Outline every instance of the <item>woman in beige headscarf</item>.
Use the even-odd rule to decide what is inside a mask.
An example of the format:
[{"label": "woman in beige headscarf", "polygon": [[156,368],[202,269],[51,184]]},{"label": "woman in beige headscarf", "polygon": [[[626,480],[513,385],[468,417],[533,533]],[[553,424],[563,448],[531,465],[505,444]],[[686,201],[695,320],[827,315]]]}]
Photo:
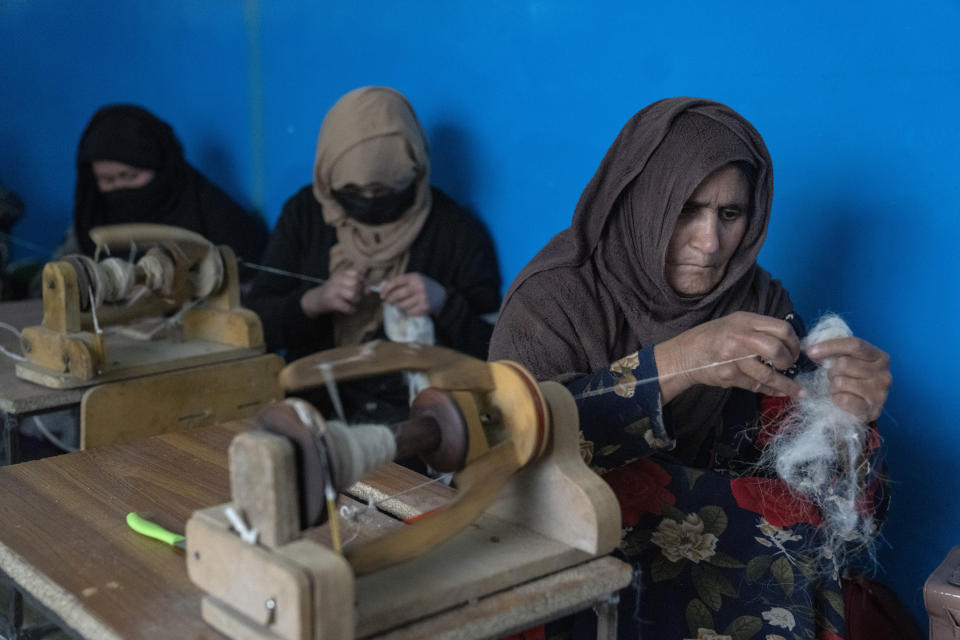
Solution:
[{"label": "woman in beige headscarf", "polygon": [[[392,305],[411,317],[429,317],[433,320],[436,343],[485,358],[492,327],[482,317],[499,307],[500,279],[494,248],[486,230],[478,220],[429,183],[429,154],[425,134],[409,102],[397,91],[382,87],[359,88],[343,96],[325,116],[318,139],[312,184],[303,188],[284,205],[265,257],[265,265],[314,278],[316,283],[264,272],[256,280],[248,304],[261,315],[269,348],[285,350],[289,361],[326,348],[363,342],[383,336],[383,305]],[[405,409],[406,392],[398,381],[394,380],[342,390],[348,416],[357,419],[387,419]]]}]

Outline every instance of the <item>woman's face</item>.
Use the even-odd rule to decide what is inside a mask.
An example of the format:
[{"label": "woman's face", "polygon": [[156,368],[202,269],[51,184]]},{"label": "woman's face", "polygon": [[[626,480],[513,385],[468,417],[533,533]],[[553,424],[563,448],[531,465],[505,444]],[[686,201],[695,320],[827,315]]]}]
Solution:
[{"label": "woman's face", "polygon": [[706,177],[689,197],[676,223],[666,254],[666,280],[677,293],[685,295],[700,295],[708,293],[722,280],[729,262],[736,251],[747,227],[750,193],[749,181],[737,167],[728,164]]},{"label": "woman's face", "polygon": [[116,161],[99,160],[91,162],[92,168],[99,190],[104,193],[122,189],[136,189],[148,185],[155,175],[155,171],[136,167]]}]

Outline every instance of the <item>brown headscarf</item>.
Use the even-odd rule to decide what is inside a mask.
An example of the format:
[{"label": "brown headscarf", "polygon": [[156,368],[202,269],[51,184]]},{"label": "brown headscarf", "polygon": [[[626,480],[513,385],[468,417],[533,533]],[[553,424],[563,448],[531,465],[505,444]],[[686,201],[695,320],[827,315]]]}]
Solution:
[{"label": "brown headscarf", "polygon": [[[521,272],[507,292],[491,344],[490,359],[517,359],[539,378],[565,382],[590,373],[642,347],[662,342],[706,321],[741,310],[782,317],[793,309],[786,291],[755,263],[767,231],[773,190],[772,165],[764,142],[753,126],[729,107],[699,98],[670,98],[650,105],[628,120],[578,201],[571,226],[554,237]],[[666,254],[671,235],[684,203],[705,177],[721,167],[734,162],[750,164],[755,175],[750,215],[744,236],[720,283],[706,295],[690,297],[676,293],[668,284],[665,273]],[[696,386],[677,397],[669,404],[680,457],[698,449],[729,396],[729,390]]]},{"label": "brown headscarf", "polygon": [[[351,267],[359,269],[370,286],[405,272],[410,248],[426,221],[432,202],[429,180],[429,156],[426,137],[411,105],[401,93],[385,87],[366,87],[351,91],[338,100],[325,117],[319,134],[314,171],[313,188],[314,196],[322,206],[324,221],[337,229],[337,242],[330,252],[330,273]],[[378,225],[366,225],[350,218],[331,192],[349,184],[361,186],[376,182],[395,188],[409,185],[412,178],[416,183],[416,195],[410,208],[395,222]],[[336,315],[334,321],[335,345],[358,344],[371,338],[382,322],[379,296],[372,293],[365,296],[352,315]]]}]

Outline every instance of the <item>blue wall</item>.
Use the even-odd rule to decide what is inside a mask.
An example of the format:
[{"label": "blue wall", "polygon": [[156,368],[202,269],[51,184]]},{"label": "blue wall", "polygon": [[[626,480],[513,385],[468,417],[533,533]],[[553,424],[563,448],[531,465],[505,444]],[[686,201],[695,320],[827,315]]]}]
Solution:
[{"label": "blue wall", "polygon": [[52,247],[71,210],[74,146],[86,121],[99,104],[114,101],[139,101],[172,123],[183,139],[188,158],[240,200],[274,221],[285,198],[310,179],[315,140],[322,116],[339,96],[355,86],[385,83],[409,95],[431,138],[436,183],[483,216],[495,234],[507,283],[552,234],[567,225],[577,198],[624,121],[637,109],[663,96],[700,95],[728,103],[749,118],[767,139],[776,168],[775,214],[761,262],[788,286],[800,311],[810,320],[826,309],[843,313],[857,333],[892,353],[895,383],[882,424],[896,486],[880,559],[887,578],[921,618],[923,581],[960,536],[960,476],[954,472],[960,442],[953,374],[958,356],[958,234],[960,135],[956,117],[960,88],[960,4],[953,0],[931,2],[773,3],[487,0],[483,2],[384,1],[186,0],[171,2],[4,0],[0,8],[0,179],[22,193],[30,215],[16,230],[26,240]]}]

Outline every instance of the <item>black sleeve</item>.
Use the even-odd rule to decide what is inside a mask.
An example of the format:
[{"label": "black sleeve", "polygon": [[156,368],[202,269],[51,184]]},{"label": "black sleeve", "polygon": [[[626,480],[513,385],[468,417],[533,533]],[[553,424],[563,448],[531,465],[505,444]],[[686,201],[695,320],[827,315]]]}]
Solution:
[{"label": "black sleeve", "polygon": [[485,360],[493,328],[492,316],[489,320],[483,317],[495,313],[499,309],[501,284],[498,263],[492,239],[484,226],[477,219],[444,196],[440,195],[440,206],[457,208],[437,222],[442,223],[440,236],[434,242],[437,255],[447,255],[446,264],[438,265],[438,276],[428,273],[446,287],[447,298],[441,310],[434,315],[437,343]]},{"label": "black sleeve", "polygon": [[[289,360],[333,346],[331,321],[328,315],[312,318],[306,317],[300,305],[300,299],[305,292],[319,284],[260,270],[254,280],[253,287],[245,304],[258,314],[263,324],[267,348],[272,351],[285,350]],[[312,218],[314,212],[305,203],[301,192],[290,199],[285,205],[271,237],[263,261],[264,266],[326,280],[328,273],[322,266],[328,261],[329,246],[321,245],[315,227],[318,221]]]}]

